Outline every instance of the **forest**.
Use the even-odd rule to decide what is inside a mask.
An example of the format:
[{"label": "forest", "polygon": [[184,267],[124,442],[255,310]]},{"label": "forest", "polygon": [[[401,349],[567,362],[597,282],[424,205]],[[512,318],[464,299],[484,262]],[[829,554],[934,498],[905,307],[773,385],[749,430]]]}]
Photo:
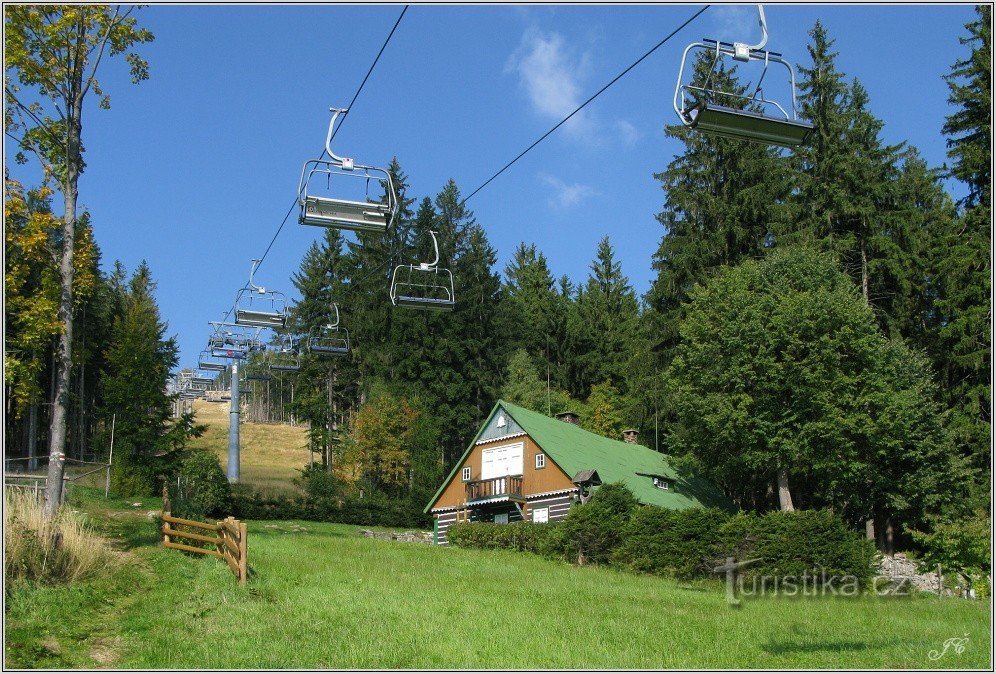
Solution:
[{"label": "forest", "polygon": [[[645,296],[635,293],[607,235],[596,247],[586,279],[554,275],[542,250],[522,241],[505,266],[453,179],[432,196],[411,194],[401,158],[390,163],[401,210],[387,236],[322,231],[291,278],[296,292],[286,331],[299,339],[333,321],[337,305],[352,348],[346,359],[303,353],[298,373],[270,373],[267,417],[307,424],[316,466],[302,477],[309,487],[345,500],[373,496],[404,506],[413,523],[499,398],[545,413],[575,410],[589,431],[618,439],[624,429],[638,429],[641,442],[701,471],[745,510],[828,508],[890,547],[894,537],[989,516],[991,473],[991,8],[983,6],[964,34],[964,55],[946,77],[954,111],[939,132],[948,138],[949,164],[929,167],[910,143],[886,144],[862,83],[838,69],[833,38],[820,23],[813,26],[799,81],[801,114],[816,126],[812,140],[795,152],[668,127],[685,149],[659,167],[661,239],[649,262],[656,276]],[[118,493],[155,493],[183,460],[185,440],[199,432],[193,414],[176,417],[166,381],[180,366],[178,348],[156,306],[154,272],[143,263],[130,273],[119,262],[102,271],[97,224],[85,212],[74,222],[71,367],[67,384],[66,455],[79,460],[105,458],[113,419],[116,445],[114,487]],[[23,186],[8,177],[5,194],[5,459],[47,455],[58,364],[62,218],[52,213],[52,186]],[[438,235],[440,264],[453,272],[457,307],[447,314],[396,309],[386,298],[394,265],[433,257],[431,230]],[[720,69],[712,76],[730,89],[746,90],[734,70]],[[966,196],[956,201],[943,186],[951,177],[966,186]],[[43,155],[49,148],[28,131],[24,142]],[[265,358],[250,359],[246,372],[265,373]],[[710,64],[701,59],[695,66],[703,78]]]}]

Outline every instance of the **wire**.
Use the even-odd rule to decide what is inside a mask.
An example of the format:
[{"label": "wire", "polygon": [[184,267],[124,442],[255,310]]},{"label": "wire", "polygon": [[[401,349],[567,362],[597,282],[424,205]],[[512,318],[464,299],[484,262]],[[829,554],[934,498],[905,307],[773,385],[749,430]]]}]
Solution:
[{"label": "wire", "polygon": [[[373,61],[350,102],[348,109],[352,108],[359,96],[383,53],[410,5],[406,4],[397,19]],[[295,198],[265,250],[256,266],[257,270],[262,265],[298,203],[297,196]],[[226,323],[236,306],[234,302],[232,307],[227,311],[222,321]],[[345,120],[343,116],[343,121],[333,130],[332,139],[337,134]],[[323,149],[320,159],[324,158],[327,151]],[[248,283],[239,290],[248,289]]]},{"label": "wire", "polygon": [[[625,75],[667,42],[709,8],[709,5],[705,5],[678,27],[626,68],[580,105],[567,116],[503,167],[469,195],[460,202],[459,206],[463,206],[464,204],[541,142]],[[389,264],[400,249],[391,252],[387,259],[362,277],[355,281],[362,283],[377,275],[387,264]]]},{"label": "wire", "polygon": [[673,37],[708,9],[711,5],[706,5],[620,73],[579,106],[566,117],[549,130],[493,175],[461,201],[460,205],[464,204],[545,139],[606,90]]}]

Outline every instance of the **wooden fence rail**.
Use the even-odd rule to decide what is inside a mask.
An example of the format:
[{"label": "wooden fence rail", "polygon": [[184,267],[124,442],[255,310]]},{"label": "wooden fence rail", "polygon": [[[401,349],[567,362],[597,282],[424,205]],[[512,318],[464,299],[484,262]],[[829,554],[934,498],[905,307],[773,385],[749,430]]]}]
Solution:
[{"label": "wooden fence rail", "polygon": [[[164,511],[162,517],[163,546],[169,548],[211,556],[225,561],[236,576],[240,584],[244,584],[247,577],[247,525],[231,517],[213,524],[173,517],[169,511]],[[176,537],[214,545],[216,549],[198,547],[174,541]],[[186,526],[215,533],[213,535],[201,534],[179,530],[170,525]]]}]

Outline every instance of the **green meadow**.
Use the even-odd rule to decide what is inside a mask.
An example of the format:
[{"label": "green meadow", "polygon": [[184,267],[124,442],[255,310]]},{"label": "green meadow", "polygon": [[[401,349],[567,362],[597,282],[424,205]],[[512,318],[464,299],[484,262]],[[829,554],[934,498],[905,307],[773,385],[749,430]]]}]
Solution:
[{"label": "green meadow", "polygon": [[[222,562],[161,548],[153,511],[157,501],[104,500],[98,492],[78,489],[70,504],[88,513],[94,525],[129,557],[124,572],[64,587],[20,587],[7,595],[5,650],[7,667],[213,668],[989,668],[991,619],[988,602],[932,598],[746,598],[738,609],[727,605],[720,582],[694,585],[600,568],[578,568],[526,554],[467,550],[366,539],[358,533],[361,527],[311,522],[249,522],[250,580],[241,588]],[[949,637],[969,637],[961,654],[950,649],[936,661],[929,658]]]}]

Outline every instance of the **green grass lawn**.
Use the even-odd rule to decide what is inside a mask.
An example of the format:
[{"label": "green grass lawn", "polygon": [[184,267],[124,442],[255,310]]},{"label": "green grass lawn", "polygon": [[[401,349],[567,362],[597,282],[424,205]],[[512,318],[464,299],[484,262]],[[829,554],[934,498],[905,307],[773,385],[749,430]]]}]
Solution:
[{"label": "green grass lawn", "polygon": [[[356,533],[362,527],[306,522],[249,522],[250,581],[240,588],[225,565],[211,558],[195,558],[157,546],[156,526],[145,517],[155,500],[135,509],[121,500],[111,504],[80,491],[78,497],[108,534],[132,550],[137,562],[127,574],[71,588],[27,590],[8,599],[6,649],[8,666],[59,667],[109,666],[128,668],[989,668],[991,618],[988,603],[936,598],[876,599],[748,599],[737,609],[727,606],[719,584],[690,587],[668,580],[596,568],[577,568],[525,554],[475,551],[365,539]],[[934,663],[926,655],[947,639],[968,634],[970,640],[961,655],[951,651]]]}]

